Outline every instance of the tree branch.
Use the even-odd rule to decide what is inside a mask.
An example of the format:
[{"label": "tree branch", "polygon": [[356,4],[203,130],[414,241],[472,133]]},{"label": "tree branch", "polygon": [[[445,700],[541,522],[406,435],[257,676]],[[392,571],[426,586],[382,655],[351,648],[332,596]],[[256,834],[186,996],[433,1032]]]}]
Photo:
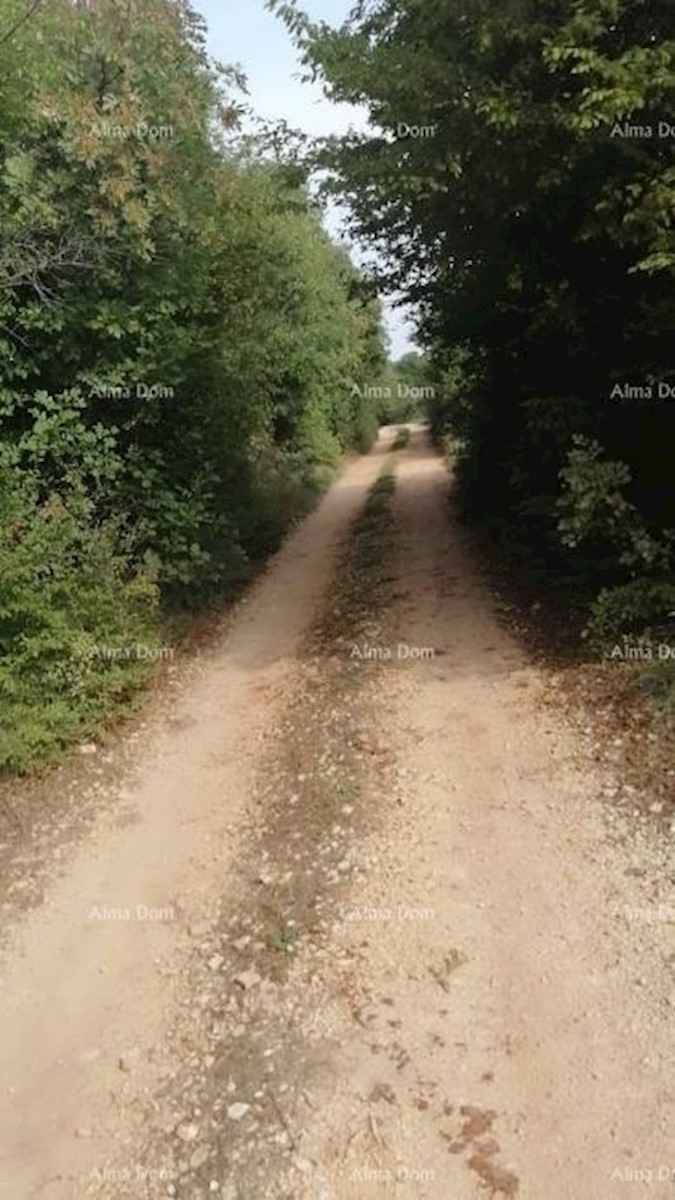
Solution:
[{"label": "tree branch", "polygon": [[16,21],[14,25],[4,34],[0,38],[0,45],[2,45],[10,39],[18,29],[30,19],[41,5],[42,0],[32,0],[26,13]]}]

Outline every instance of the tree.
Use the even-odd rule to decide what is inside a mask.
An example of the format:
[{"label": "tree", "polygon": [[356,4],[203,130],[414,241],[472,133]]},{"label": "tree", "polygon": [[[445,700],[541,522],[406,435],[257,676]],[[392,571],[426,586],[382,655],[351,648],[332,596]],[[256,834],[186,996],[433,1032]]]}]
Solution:
[{"label": "tree", "polygon": [[432,416],[437,433],[449,428],[461,440],[460,477],[468,510],[496,521],[510,520],[516,537],[563,570],[594,574],[602,583],[665,568],[663,553],[629,567],[614,526],[607,525],[601,542],[569,544],[564,535],[578,438],[598,447],[609,463],[625,464],[626,503],[642,522],[646,539],[667,549],[675,519],[675,406],[610,400],[616,384],[641,384],[646,392],[672,380],[674,147],[669,117],[675,106],[675,55],[669,4],[655,0],[486,0],[469,6],[462,0],[364,0],[338,30],[309,20],[296,5],[276,5],[299,43],[309,74],[322,78],[332,99],[365,105],[372,125],[368,131],[330,140],[317,147],[317,162],[331,173],[331,187],[350,198],[354,231],[387,258],[380,280],[420,308],[420,339],[436,365],[437,391]]},{"label": "tree", "polygon": [[[330,243],[296,161],[274,161],[234,141],[241,82],[238,72],[209,63],[201,22],[185,0],[91,0],[90,4],[51,0],[23,20],[19,0],[8,0],[8,37],[0,38],[0,466],[5,474],[0,537],[5,592],[0,601],[0,636],[6,664],[0,677],[1,724],[14,729],[3,761],[17,764],[58,745],[102,714],[96,697],[124,700],[136,677],[131,665],[94,655],[83,670],[77,647],[100,640],[107,621],[113,643],[158,634],[159,609],[217,596],[247,575],[252,561],[275,548],[287,527],[312,501],[341,452],[374,436],[372,405],[356,405],[344,382],[356,371],[379,370],[384,359],[379,309],[344,251]],[[44,586],[53,559],[56,583]]]}]

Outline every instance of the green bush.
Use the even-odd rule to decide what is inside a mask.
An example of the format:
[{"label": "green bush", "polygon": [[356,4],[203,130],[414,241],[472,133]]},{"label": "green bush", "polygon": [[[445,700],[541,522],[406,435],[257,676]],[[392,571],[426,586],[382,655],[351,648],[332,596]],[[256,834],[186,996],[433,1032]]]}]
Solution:
[{"label": "green bush", "polygon": [[610,547],[618,564],[632,571],[640,570],[647,571],[666,566],[669,562],[671,537],[663,530],[660,543],[650,535],[636,508],[623,493],[631,483],[631,474],[625,463],[604,459],[599,442],[576,435],[565,466],[560,473],[563,489],[557,503],[559,516],[558,528],[563,545],[575,549],[585,541]]},{"label": "green bush", "polygon": [[91,505],[82,497],[64,502],[56,493],[38,508],[5,486],[0,494],[0,769],[25,770],[36,760],[54,759],[70,741],[94,732],[103,717],[129,702],[138,686],[149,677],[158,646],[158,594],[150,572],[132,568],[115,526],[93,524]]},{"label": "green bush", "polygon": [[360,453],[367,453],[373,445],[377,437],[379,423],[374,408],[364,404],[358,411],[355,423],[355,429],[353,445]]},{"label": "green bush", "polygon": [[675,618],[668,615],[675,612],[675,578],[663,579],[639,579],[619,586],[603,589],[594,601],[584,635],[590,647],[596,651],[605,652],[624,638],[647,640],[666,639],[675,627]]},{"label": "green bush", "polygon": [[[145,0],[141,10],[120,0],[97,0],[95,6],[52,0],[23,21],[21,0],[6,0],[8,37],[0,39],[0,466],[5,482],[0,517],[2,665],[0,679],[1,764],[17,768],[51,755],[125,703],[150,672],[149,661],[124,656],[125,645],[155,645],[160,613],[217,600],[248,575],[253,561],[276,548],[288,527],[313,503],[345,449],[367,447],[374,434],[372,406],[353,399],[346,381],[379,375],[385,360],[379,304],[343,248],[333,245],[310,198],[305,174],[297,166],[233,141],[241,79],[237,71],[214,67],[205,51],[202,25],[188,4]],[[141,136],[142,125],[169,129],[168,137]],[[112,651],[107,659],[88,651],[100,644]]]},{"label": "green bush", "polygon": [[651,663],[643,665],[636,680],[636,689],[640,694],[648,699],[657,713],[670,722],[675,718],[675,661],[667,660],[659,663]]},{"label": "green bush", "polygon": [[410,432],[408,428],[404,426],[398,430],[392,446],[392,450],[397,451],[405,449],[408,446],[410,438]]}]

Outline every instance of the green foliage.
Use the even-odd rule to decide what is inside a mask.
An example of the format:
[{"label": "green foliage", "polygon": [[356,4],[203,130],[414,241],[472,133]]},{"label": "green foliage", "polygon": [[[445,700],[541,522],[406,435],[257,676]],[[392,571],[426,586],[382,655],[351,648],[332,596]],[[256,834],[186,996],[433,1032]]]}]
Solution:
[{"label": "green foliage", "polygon": [[388,467],[383,470],[370,490],[363,513],[357,524],[361,527],[380,517],[386,509],[395,490],[396,478],[393,469]]},{"label": "green foliage", "polygon": [[670,560],[670,535],[663,534],[661,543],[657,543],[649,534],[634,505],[627,500],[622,490],[632,482],[630,472],[624,463],[602,460],[602,446],[577,434],[568,456],[568,464],[560,472],[564,487],[558,502],[559,519],[558,526],[563,544],[573,549],[585,541],[609,545],[621,565],[633,572],[665,568]]},{"label": "green foliage", "polygon": [[270,935],[269,940],[269,944],[271,948],[284,953],[289,953],[294,950],[298,940],[298,932],[293,926],[284,925]]},{"label": "green foliage", "polygon": [[636,691],[650,701],[656,713],[670,724],[675,718],[675,660],[670,659],[662,662],[642,664],[635,681]]},{"label": "green foliage", "polygon": [[666,645],[675,624],[675,583],[673,577],[669,579],[641,579],[616,587],[602,590],[594,602],[585,633],[590,647],[604,653],[624,637],[640,641],[663,639]]},{"label": "green foliage", "polygon": [[420,352],[412,351],[388,364],[382,376],[378,401],[378,416],[381,424],[395,424],[422,419],[433,394],[433,389],[428,361]]},{"label": "green foliage", "polygon": [[[81,735],[147,674],[147,663],[117,662],[74,667],[72,644],[79,631],[114,647],[117,634],[133,641],[156,638],[160,610],[222,596],[247,575],[254,561],[276,547],[289,525],[310,506],[345,449],[368,447],[376,428],[374,406],[350,395],[348,380],[380,375],[385,362],[380,306],[346,254],[327,237],[299,167],[235,143],[240,75],[207,59],[201,22],[185,0],[145,0],[142,6],[119,0],[53,0],[36,8],[28,21],[21,0],[5,0],[0,59],[0,461],[10,497],[30,495],[35,509],[21,511],[19,540],[10,504],[0,530],[7,571],[0,602],[12,615],[2,676],[8,765],[24,764]],[[50,617],[38,598],[32,610],[23,592],[53,569],[60,583],[47,588]],[[146,563],[152,563],[153,585],[146,596]],[[61,516],[45,518],[55,503]]]},{"label": "green foliage", "polygon": [[[461,0],[367,0],[338,29],[303,16],[295,3],[277,5],[302,50],[309,73],[320,75],[333,99],[364,106],[371,126],[318,145],[315,158],[328,174],[329,188],[349,198],[355,232],[385,258],[379,282],[416,308],[434,390],[427,410],[437,440],[451,439],[465,512],[508,527],[522,552],[591,590],[664,577],[675,567],[671,530],[675,529],[675,403],[611,398],[616,384],[652,385],[671,378],[674,319],[675,138],[660,129],[675,113],[675,45],[669,0],[564,0],[546,5],[533,0],[489,0],[469,6]],[[410,125],[427,131],[411,137]]]},{"label": "green foliage", "polygon": [[148,678],[157,645],[157,591],[150,568],[131,570],[121,534],[110,524],[98,528],[92,521],[92,505],[84,496],[72,494],[67,501],[55,494],[36,508],[35,497],[4,488],[0,494],[0,710],[0,769],[26,770],[37,759],[53,759],[68,742],[97,727],[105,716],[127,705],[135,689]]}]

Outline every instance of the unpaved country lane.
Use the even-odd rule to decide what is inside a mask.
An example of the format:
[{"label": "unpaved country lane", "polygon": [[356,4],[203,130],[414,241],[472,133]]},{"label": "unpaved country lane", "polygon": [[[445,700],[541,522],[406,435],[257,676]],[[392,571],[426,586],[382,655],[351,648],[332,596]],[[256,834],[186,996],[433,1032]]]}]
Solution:
[{"label": "unpaved country lane", "polygon": [[126,821],[101,819],[66,871],[48,890],[44,902],[16,928],[3,962],[0,988],[2,1043],[0,1054],[0,1195],[16,1200],[73,1198],[93,1166],[108,1161],[117,1141],[128,1135],[129,1111],[140,1095],[152,1094],[157,1085],[152,1053],[161,1043],[173,1012],[173,983],[184,948],[223,893],[236,868],[237,838],[245,803],[250,770],[274,713],[282,707],[300,640],[330,580],[336,544],[382,466],[393,433],[386,430],[371,455],[350,464],[313,514],[290,538],[246,600],[221,644],[204,653],[194,680],[179,695],[167,721],[154,723],[140,748],[135,780],[126,801]]},{"label": "unpaved country lane", "polygon": [[[399,715],[425,735],[408,753],[413,771],[447,773],[453,792],[444,818],[439,787],[417,787],[417,822],[427,821],[426,871],[450,919],[453,943],[467,962],[456,978],[459,1003],[449,1018],[448,1038],[467,1045],[446,1068],[444,1084],[456,1105],[467,1104],[497,1112],[492,1129],[502,1152],[483,1154],[475,1137],[466,1146],[469,1167],[489,1186],[504,1180],[496,1168],[508,1157],[519,1181],[519,1194],[563,1200],[601,1200],[629,1195],[648,1184],[651,1196],[673,1196],[672,983],[672,927],[662,922],[645,930],[657,890],[672,888],[667,847],[611,846],[599,795],[606,782],[583,757],[573,735],[543,702],[543,680],[495,624],[488,599],[462,547],[458,524],[446,521],[448,482],[441,467],[423,452],[403,469],[400,480],[401,572],[417,601],[399,616],[412,642],[439,638],[447,653],[433,673],[417,667],[400,702]],[[628,927],[620,914],[626,910],[645,913],[647,920]]]},{"label": "unpaved country lane", "polygon": [[[373,761],[370,788],[362,788],[357,806],[368,813],[369,826],[353,821],[350,887],[331,901],[332,880],[319,907],[321,931],[301,945],[286,986],[273,1001],[305,1053],[284,1068],[284,1098],[294,1146],[267,1155],[253,1130],[250,1141],[265,1182],[230,1182],[227,1196],[243,1200],[282,1196],[300,1200],[545,1200],[628,1200],[641,1194],[663,1200],[674,1196],[672,1045],[672,925],[623,920],[621,911],[650,913],[660,887],[669,886],[659,849],[644,839],[627,845],[609,837],[600,795],[605,780],[592,773],[565,723],[543,705],[543,678],[500,628],[449,510],[450,480],[422,430],[417,429],[400,465],[393,509],[396,544],[392,610],[360,641],[366,685],[378,729],[367,731],[367,742],[396,762],[386,773]],[[283,1154],[298,1168],[281,1172]],[[345,643],[343,669],[354,662]]]},{"label": "unpaved country lane", "polygon": [[[503,1200],[673,1200],[672,1113],[673,924],[650,918],[670,896],[673,868],[669,846],[620,822],[601,802],[608,785],[544,695],[544,678],[500,627],[450,509],[451,481],[422,429],[414,429],[408,449],[397,455],[397,489],[368,519],[348,528],[385,460],[384,448],[350,467],[317,514],[289,541],[173,713],[175,724],[146,747],[137,785],[136,824],[121,828],[102,826],[27,925],[7,966],[2,1077],[5,1195],[54,1199],[94,1196],[112,1200]],[[115,911],[138,902],[173,909],[174,920],[91,919],[92,904]]]}]

